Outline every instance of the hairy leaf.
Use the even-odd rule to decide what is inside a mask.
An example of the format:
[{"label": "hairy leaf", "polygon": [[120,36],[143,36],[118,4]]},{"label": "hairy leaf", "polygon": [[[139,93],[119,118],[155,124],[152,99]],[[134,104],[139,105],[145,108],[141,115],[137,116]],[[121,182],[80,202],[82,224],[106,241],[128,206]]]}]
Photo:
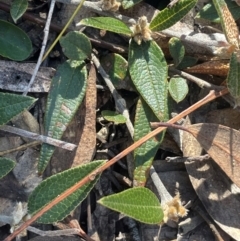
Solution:
[{"label": "hairy leaf", "polygon": [[121,55],[113,53],[111,53],[101,58],[101,64],[104,69],[109,76],[111,80],[115,87],[116,88],[118,88],[126,77],[128,73],[128,63]]},{"label": "hairy leaf", "polygon": [[131,41],[129,48],[129,69],[132,80],[135,86],[142,97],[150,107],[155,114],[159,120],[165,120],[168,112],[167,105],[167,75],[168,73],[167,68],[167,64],[162,51],[156,43],[152,41],[143,42],[139,46],[135,41]]},{"label": "hairy leaf", "polygon": [[116,124],[121,124],[126,123],[126,117],[122,116],[124,115],[119,114],[115,113],[117,112],[106,110],[102,111],[101,113],[104,118],[105,119],[111,122],[114,122]]},{"label": "hairy leaf", "polygon": [[191,67],[195,65],[197,63],[198,59],[196,57],[188,56],[184,56],[183,61],[182,59],[181,63],[176,67],[181,70],[187,68],[187,67]]},{"label": "hairy leaf", "polygon": [[[152,138],[143,144],[141,146],[134,150],[134,162],[135,166],[134,173],[134,180],[136,186],[144,186],[148,177],[149,170],[151,166],[156,153],[162,140],[164,136],[164,132],[161,133],[154,138]],[[134,125],[134,142],[140,139],[151,131],[150,122],[158,121],[157,117],[145,102],[145,101],[140,98],[137,105],[135,118]]]},{"label": "hairy leaf", "polygon": [[63,49],[64,54],[69,58],[69,59],[82,61],[86,59],[86,58],[90,58],[92,49],[90,40],[89,39],[86,35],[76,31],[71,31],[65,36],[60,39],[60,43]]},{"label": "hairy leaf", "polygon": [[[56,74],[52,81],[48,97],[46,112],[45,117],[45,131],[47,136],[52,137],[56,139],[60,139],[68,124],[72,119],[76,111],[81,103],[83,98],[85,94],[86,87],[87,73],[86,68],[84,63],[80,61],[67,61],[61,65],[57,70]],[[43,144],[41,149],[38,166],[38,170],[40,174],[44,171],[55,149],[55,147],[47,144]]]},{"label": "hairy leaf", "polygon": [[180,64],[184,57],[185,53],[185,49],[179,38],[173,37],[169,40],[169,50],[174,62],[174,65],[177,66]]},{"label": "hairy leaf", "polygon": [[101,29],[102,29],[116,33],[123,34],[129,36],[133,35],[132,34],[132,32],[128,26],[121,21],[117,19],[109,17],[93,17],[91,18],[86,18],[80,21],[80,24],[96,28]]},{"label": "hairy leaf", "polygon": [[[28,207],[29,213],[32,215],[36,213],[53,200],[58,196],[85,177],[92,171],[102,165],[105,161],[95,161],[90,163],[73,168],[62,172],[52,176],[43,181],[31,194],[29,198]],[[98,175],[94,180],[86,184],[65,198],[64,200],[57,204],[48,211],[41,216],[37,221],[41,223],[51,223],[59,221],[63,219],[83,201],[94,186],[100,176]]]},{"label": "hairy leaf", "polygon": [[194,7],[197,2],[197,0],[180,0],[170,8],[165,8],[164,10],[160,11],[158,15],[151,21],[150,25],[150,29],[153,31],[160,31],[166,29],[170,27],[180,20]]},{"label": "hairy leaf", "polygon": [[10,13],[15,23],[23,14],[24,14],[27,9],[28,5],[28,0],[14,0],[11,6]]},{"label": "hairy leaf", "polygon": [[14,117],[19,114],[23,111],[31,106],[31,105],[37,100],[33,98],[28,96],[25,96],[14,94],[0,92],[0,101],[1,105],[0,110],[0,125],[6,124],[8,122]]},{"label": "hairy leaf", "polygon": [[0,179],[6,175],[13,169],[16,164],[16,162],[8,158],[2,157],[0,157]]},{"label": "hairy leaf", "polygon": [[235,107],[239,106],[240,104],[240,62],[238,59],[236,54],[234,53],[233,53],[230,60],[230,65],[227,80],[227,84],[230,94],[234,97],[235,103]]},{"label": "hairy leaf", "polygon": [[113,210],[120,212],[129,216],[141,222],[151,224],[160,224],[163,218],[163,212],[158,199],[153,192],[146,188],[142,187],[138,187],[136,188],[132,188],[117,194],[114,194],[103,198],[98,201],[101,204]]},{"label": "hairy leaf", "polygon": [[184,99],[188,93],[188,86],[186,80],[180,77],[173,77],[175,78],[171,78],[169,84],[169,92],[173,99],[178,103]]},{"label": "hairy leaf", "polygon": [[32,46],[31,41],[26,33],[21,30],[21,29],[10,23],[2,20],[0,20],[0,55],[7,58],[17,61],[21,61],[29,57],[29,56],[32,51]]}]

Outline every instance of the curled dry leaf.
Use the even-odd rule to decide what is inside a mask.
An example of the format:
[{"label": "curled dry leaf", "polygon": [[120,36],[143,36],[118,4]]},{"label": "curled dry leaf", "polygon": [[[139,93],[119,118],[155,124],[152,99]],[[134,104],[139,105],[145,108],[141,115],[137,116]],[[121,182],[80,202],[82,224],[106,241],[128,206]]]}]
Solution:
[{"label": "curled dry leaf", "polygon": [[[207,160],[186,162],[185,165],[192,184],[198,196],[208,212],[215,222],[229,235],[236,240],[240,240],[240,228],[239,230],[240,216],[237,211],[240,207],[240,197],[239,190],[224,174],[224,172],[239,186],[239,156],[238,145],[240,136],[240,132],[234,129],[224,126],[216,124],[207,124],[202,124],[190,125],[186,128],[178,127],[192,134],[187,137],[185,135],[184,142],[187,138],[186,149],[187,150],[183,151],[185,156],[192,156],[201,154],[201,150],[196,150],[196,143],[192,144],[193,140],[190,137],[194,136],[203,147],[215,161]],[[169,127],[171,125],[164,125]]]},{"label": "curled dry leaf", "polygon": [[239,148],[240,136],[240,132],[236,130],[229,127],[211,123],[206,123],[202,124],[190,125],[187,129],[199,142],[202,146],[214,160],[228,176],[234,183],[240,187],[240,155]]}]

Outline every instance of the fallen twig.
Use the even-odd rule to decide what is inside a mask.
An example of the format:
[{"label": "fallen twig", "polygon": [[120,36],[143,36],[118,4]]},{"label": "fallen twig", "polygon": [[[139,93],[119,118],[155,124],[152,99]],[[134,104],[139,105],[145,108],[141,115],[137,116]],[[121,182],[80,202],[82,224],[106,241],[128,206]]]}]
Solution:
[{"label": "fallen twig", "polygon": [[15,127],[4,125],[2,126],[0,126],[0,130],[4,131],[18,135],[28,138],[40,141],[58,147],[71,151],[75,149],[76,147],[76,145],[59,140],[49,137],[37,134],[38,133],[35,133],[20,129]]}]

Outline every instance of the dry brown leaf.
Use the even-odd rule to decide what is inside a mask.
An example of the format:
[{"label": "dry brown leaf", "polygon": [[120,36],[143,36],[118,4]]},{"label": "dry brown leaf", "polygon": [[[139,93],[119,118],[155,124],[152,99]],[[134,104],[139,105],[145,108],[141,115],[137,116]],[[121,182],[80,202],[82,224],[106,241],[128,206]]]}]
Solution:
[{"label": "dry brown leaf", "polygon": [[227,76],[229,68],[229,60],[217,60],[215,61],[211,61],[202,63],[186,69],[184,70],[189,73],[208,74],[220,76]]},{"label": "dry brown leaf", "polygon": [[206,123],[212,123],[219,124],[233,128],[239,130],[240,128],[240,113],[237,109],[229,108],[224,108],[226,109],[221,109],[213,110],[207,113],[206,118]]},{"label": "dry brown leaf", "polygon": [[214,220],[219,226],[223,230],[235,240],[240,241],[240,217],[239,213],[240,207],[240,195],[232,192],[231,188],[231,184],[219,167],[212,160],[205,161],[207,160],[199,162],[199,161],[186,162],[185,164],[189,177],[194,188],[199,198],[205,207],[207,211]]},{"label": "dry brown leaf", "polygon": [[240,187],[240,154],[239,150],[240,136],[240,132],[236,130],[229,127],[211,123],[200,124],[192,125],[187,128],[190,133],[196,138],[201,145],[221,168],[228,176],[234,183]]},{"label": "dry brown leaf", "polygon": [[96,132],[95,128],[96,122],[96,89],[96,71],[94,66],[92,65],[90,69],[88,78],[86,94],[85,101],[86,110],[86,114],[84,122],[83,132],[78,146],[76,152],[72,167],[76,166],[90,162],[94,154],[94,152],[96,144]]}]

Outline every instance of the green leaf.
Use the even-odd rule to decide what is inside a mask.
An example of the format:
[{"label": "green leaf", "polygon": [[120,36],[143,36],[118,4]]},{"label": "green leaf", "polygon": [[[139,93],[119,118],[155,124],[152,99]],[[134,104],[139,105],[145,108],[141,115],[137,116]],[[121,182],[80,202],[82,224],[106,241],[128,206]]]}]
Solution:
[{"label": "green leaf", "polygon": [[7,58],[17,61],[21,61],[27,58],[28,58],[32,51],[32,46],[31,41],[26,33],[21,30],[21,29],[10,23],[5,21],[0,20],[0,55]]},{"label": "green leaf", "polygon": [[135,187],[137,188],[132,188],[117,194],[110,195],[99,200],[98,202],[103,205],[113,210],[120,212],[141,222],[149,224],[160,224],[163,218],[163,212],[158,199],[154,193],[148,189],[143,187]]},{"label": "green leaf", "polygon": [[10,13],[15,23],[16,23],[17,20],[24,14],[27,9],[28,5],[28,0],[14,0],[11,6]]},{"label": "green leaf", "polygon": [[[134,173],[134,180],[137,186],[144,186],[148,177],[149,170],[152,164],[152,162],[163,138],[165,132],[162,133],[142,144],[141,146],[134,150],[134,162],[135,166]],[[157,122],[159,121],[153,112],[145,102],[140,98],[137,105],[134,126],[134,142],[140,139],[147,134],[152,130],[149,122]]]},{"label": "green leaf", "polygon": [[[33,215],[43,208],[45,206],[52,201],[58,196],[85,177],[91,172],[102,165],[105,161],[95,161],[90,163],[73,168],[62,172],[48,178],[39,184],[31,194],[29,198],[28,206],[29,214]],[[94,186],[100,176],[99,174],[94,180],[86,184],[68,196],[63,200],[41,216],[37,221],[41,223],[51,223],[59,221],[63,219],[83,201]]]},{"label": "green leaf", "polygon": [[[216,10],[213,3],[209,3],[205,5],[195,17],[196,18],[201,18],[209,20],[213,22],[220,23],[220,19]],[[240,7],[234,1],[230,0],[226,0],[226,3],[234,19],[236,20],[240,18]]]},{"label": "green leaf", "polygon": [[5,93],[0,92],[0,101],[1,105],[0,110],[0,125],[6,124],[8,122],[14,117],[21,113],[21,112],[28,108],[37,100],[33,98],[32,97],[19,95],[15,94]]},{"label": "green leaf", "polygon": [[[78,61],[67,61],[58,67],[56,74],[52,81],[48,97],[47,106],[45,116],[45,131],[47,136],[57,139],[61,138],[67,126],[70,122],[82,101],[85,94],[86,87],[87,73],[86,67],[84,62]],[[38,166],[38,170],[40,174],[44,171],[55,149],[55,147],[47,144],[43,144],[41,149]]]},{"label": "green leaf", "polygon": [[197,0],[179,0],[173,7],[169,8],[166,8],[159,12],[159,14],[151,21],[150,26],[149,26],[152,31],[161,31],[170,27],[180,20],[194,7],[197,2]]},{"label": "green leaf", "polygon": [[82,61],[86,59],[86,58],[90,58],[92,49],[91,43],[88,37],[85,35],[79,32],[75,31],[71,31],[65,36],[60,39],[60,43],[63,49],[64,54],[69,58],[69,59]]},{"label": "green leaf", "polygon": [[126,117],[122,116],[124,115],[118,114],[116,112],[107,110],[105,110],[101,112],[101,114],[104,118],[105,119],[111,122],[114,122],[116,124],[121,124],[126,123],[126,119],[127,121]]},{"label": "green leaf", "polygon": [[0,157],[0,179],[5,176],[14,168],[16,164],[15,161],[12,160],[8,158],[2,157]]},{"label": "green leaf", "polygon": [[196,57],[188,56],[184,56],[184,57],[183,59],[177,67],[177,68],[183,70],[181,69],[186,69],[187,67],[191,67],[195,65],[196,65],[196,64],[198,60]]},{"label": "green leaf", "polygon": [[122,3],[122,7],[125,9],[127,9],[142,1],[143,0],[123,0]]},{"label": "green leaf", "polygon": [[169,92],[173,99],[178,103],[184,99],[188,93],[189,90],[188,87],[186,80],[180,77],[174,77],[176,78],[171,78],[169,84]]},{"label": "green leaf", "polygon": [[131,41],[129,48],[129,69],[132,80],[135,86],[142,97],[147,103],[153,111],[158,118],[163,121],[165,118],[167,112],[168,114],[166,101],[167,99],[167,75],[168,73],[167,64],[162,51],[158,45],[153,41],[142,42],[139,46],[135,41]]},{"label": "green leaf", "polygon": [[80,24],[96,28],[101,29],[105,29],[103,30],[109,31],[120,34],[122,34],[126,35],[130,37],[132,34],[132,32],[128,26],[121,21],[114,18],[108,17],[93,17],[91,18],[86,18],[80,21]]},{"label": "green leaf", "polygon": [[112,82],[116,84],[120,80],[124,80],[127,75],[128,63],[125,58],[118,54],[112,53],[101,58],[101,64],[109,76]]},{"label": "green leaf", "polygon": [[183,60],[185,53],[185,49],[183,45],[182,44],[180,39],[176,37],[172,37],[169,41],[169,50],[172,57],[173,57],[175,67],[176,65],[177,67],[182,60]]},{"label": "green leaf", "polygon": [[104,69],[109,76],[112,82],[116,89],[123,89],[132,90],[133,88],[132,82],[130,81],[130,77],[128,71],[128,63],[125,58],[118,54],[112,53],[106,55],[102,58],[101,59],[101,64]]},{"label": "green leaf", "polygon": [[230,64],[229,71],[227,79],[227,85],[230,93],[233,97],[235,101],[235,107],[240,106],[240,63],[237,57],[236,53],[233,53],[230,60]]}]

